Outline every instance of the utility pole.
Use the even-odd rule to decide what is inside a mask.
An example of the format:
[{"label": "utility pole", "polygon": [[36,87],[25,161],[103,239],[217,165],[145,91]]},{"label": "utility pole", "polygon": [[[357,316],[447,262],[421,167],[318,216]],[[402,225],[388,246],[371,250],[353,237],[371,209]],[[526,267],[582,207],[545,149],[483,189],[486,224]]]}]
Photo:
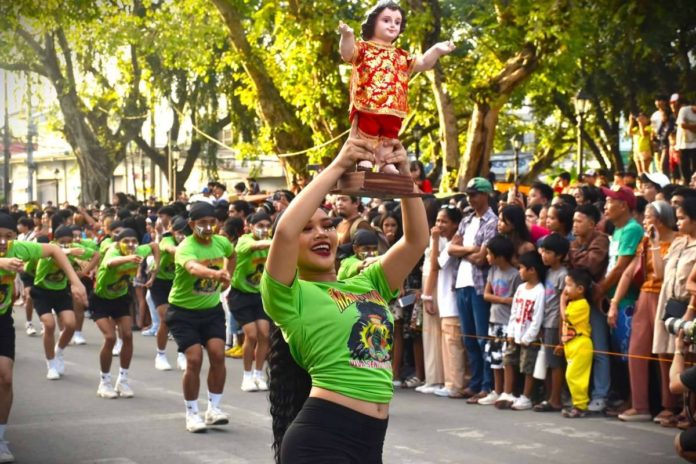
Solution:
[{"label": "utility pole", "polygon": [[10,150],[11,140],[10,136],[9,119],[8,85],[8,75],[7,71],[4,71],[4,129],[3,138],[4,166],[3,177],[4,199],[7,206],[11,205],[10,169],[10,158],[11,154]]},{"label": "utility pole", "polygon": [[33,181],[34,173],[33,150],[33,139],[36,135],[36,128],[33,121],[32,108],[32,89],[30,76],[27,73],[27,79],[28,113],[27,118],[28,122],[27,145],[26,149],[27,157],[28,183],[27,190],[28,202],[33,202]]}]

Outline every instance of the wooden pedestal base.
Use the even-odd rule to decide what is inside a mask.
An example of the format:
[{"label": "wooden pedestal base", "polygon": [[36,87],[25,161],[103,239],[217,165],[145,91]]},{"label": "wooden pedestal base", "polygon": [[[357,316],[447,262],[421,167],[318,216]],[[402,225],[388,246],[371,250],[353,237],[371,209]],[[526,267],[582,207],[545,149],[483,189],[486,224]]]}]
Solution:
[{"label": "wooden pedestal base", "polygon": [[339,180],[336,188],[330,193],[364,197],[383,198],[383,199],[407,197],[415,197],[426,196],[418,190],[410,176],[380,173],[381,172],[361,171],[357,171],[344,174]]}]

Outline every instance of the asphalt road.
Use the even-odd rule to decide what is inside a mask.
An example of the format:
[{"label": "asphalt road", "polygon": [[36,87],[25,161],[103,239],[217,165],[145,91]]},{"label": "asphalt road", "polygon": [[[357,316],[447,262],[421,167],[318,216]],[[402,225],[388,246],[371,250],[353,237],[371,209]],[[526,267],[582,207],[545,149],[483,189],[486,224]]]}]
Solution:
[{"label": "asphalt road", "polygon": [[[131,384],[136,396],[132,399],[105,400],[95,396],[99,378],[98,355],[101,338],[92,322],[86,321],[85,334],[89,344],[66,349],[66,376],[58,381],[47,381],[40,337],[29,338],[24,332],[23,310],[15,311],[17,338],[17,357],[15,367],[15,401],[6,435],[18,463],[178,464],[211,464],[272,463],[271,435],[267,396],[262,393],[244,393],[239,388],[242,373],[241,360],[227,359],[227,383],[222,408],[233,416],[230,425],[212,430],[205,434],[189,434],[184,427],[184,411],[180,371],[161,372],[154,369],[154,338],[135,334],[135,355],[130,371]],[[464,401],[423,395],[410,390],[398,390],[394,398],[384,453],[384,463],[507,463],[524,464],[561,463],[660,463],[681,462],[673,453],[674,431],[649,423],[628,424],[602,417],[571,420],[554,413],[499,411],[491,407],[465,405]],[[175,346],[170,342],[168,351],[171,364],[175,362]],[[203,388],[200,404],[202,410],[206,408]],[[116,377],[118,364],[115,358],[112,372]]]}]

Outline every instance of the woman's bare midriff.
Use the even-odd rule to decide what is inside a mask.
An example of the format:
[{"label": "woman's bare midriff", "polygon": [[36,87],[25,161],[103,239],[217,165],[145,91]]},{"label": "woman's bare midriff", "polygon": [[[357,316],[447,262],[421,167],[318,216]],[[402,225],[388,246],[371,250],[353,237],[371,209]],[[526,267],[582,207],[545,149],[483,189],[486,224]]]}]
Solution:
[{"label": "woman's bare midriff", "polygon": [[389,403],[377,403],[359,400],[319,387],[312,387],[309,396],[326,400],[340,405],[371,417],[379,419],[387,419],[389,415]]}]

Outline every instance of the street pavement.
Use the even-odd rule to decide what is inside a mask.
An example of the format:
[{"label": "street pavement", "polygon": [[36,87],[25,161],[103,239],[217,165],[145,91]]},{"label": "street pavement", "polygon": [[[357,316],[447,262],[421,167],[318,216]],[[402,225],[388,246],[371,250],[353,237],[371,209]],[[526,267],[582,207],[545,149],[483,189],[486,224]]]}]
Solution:
[{"label": "street pavement", "polygon": [[[135,354],[130,371],[131,384],[136,396],[132,399],[105,400],[95,396],[99,380],[98,357],[101,337],[91,320],[84,324],[88,345],[66,349],[66,375],[59,381],[47,381],[41,338],[25,336],[23,309],[17,308],[15,312],[17,339],[13,407],[6,435],[18,463],[169,464],[237,464],[273,462],[270,447],[272,440],[266,393],[244,393],[239,388],[242,373],[241,360],[227,359],[227,379],[222,408],[231,415],[230,425],[191,435],[184,429],[184,411],[180,371],[159,372],[154,369],[155,342],[153,338],[134,333]],[[384,463],[512,463],[516,464],[659,463],[680,462],[673,451],[674,430],[647,423],[628,424],[602,417],[571,420],[554,413],[499,411],[491,407],[465,405],[464,401],[419,394],[411,390],[398,390],[391,405],[391,416],[384,449]],[[203,380],[200,403],[201,411],[206,409],[206,388]],[[168,347],[169,361],[175,366],[175,347],[172,341]],[[115,381],[119,364],[115,357],[112,372]]]}]

